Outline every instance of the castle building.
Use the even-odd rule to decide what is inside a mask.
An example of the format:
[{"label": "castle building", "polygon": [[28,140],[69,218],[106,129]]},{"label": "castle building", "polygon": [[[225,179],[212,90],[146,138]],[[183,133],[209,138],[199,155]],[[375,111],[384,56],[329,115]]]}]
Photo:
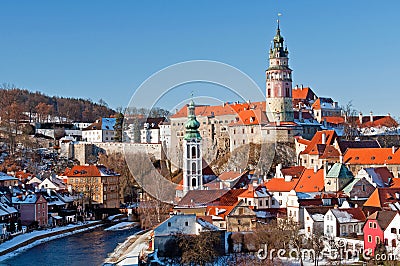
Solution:
[{"label": "castle building", "polygon": [[270,48],[269,55],[269,66],[266,72],[266,112],[269,122],[292,122],[294,119],[292,96],[292,71],[289,67],[288,60],[288,50],[286,46],[284,49],[284,39],[280,33],[279,20],[276,34],[273,40],[273,47]]},{"label": "castle building", "polygon": [[185,133],[183,143],[183,193],[186,194],[190,190],[199,190],[203,189],[202,161],[202,152],[201,147],[202,143],[202,139],[199,131],[200,123],[197,121],[195,113],[195,105],[193,99],[188,106],[188,119],[185,125]]}]

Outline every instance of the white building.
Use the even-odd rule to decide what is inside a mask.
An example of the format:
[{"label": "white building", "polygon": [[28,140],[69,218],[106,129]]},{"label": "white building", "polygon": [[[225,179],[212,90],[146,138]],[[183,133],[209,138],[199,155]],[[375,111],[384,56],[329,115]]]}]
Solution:
[{"label": "white building", "polygon": [[116,118],[102,118],[93,123],[82,131],[82,138],[84,141],[91,142],[114,142],[115,133],[114,131],[114,127],[116,122]]},{"label": "white building", "polygon": [[324,217],[324,235],[330,237],[348,236],[353,233],[357,235],[362,235],[363,233],[362,229],[366,219],[365,215],[361,209],[362,208],[345,208],[341,209],[336,208],[328,210]]}]

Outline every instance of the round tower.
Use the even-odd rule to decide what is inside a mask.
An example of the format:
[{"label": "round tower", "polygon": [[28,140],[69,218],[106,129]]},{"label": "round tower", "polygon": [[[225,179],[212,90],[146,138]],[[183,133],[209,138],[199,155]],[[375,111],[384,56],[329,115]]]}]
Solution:
[{"label": "round tower", "polygon": [[288,51],[287,47],[284,47],[284,39],[280,33],[279,19],[278,21],[277,32],[273,39],[273,43],[269,51],[269,66],[266,72],[266,92],[267,116],[270,122],[288,122],[294,120],[292,101],[292,71],[289,67],[288,60]]}]

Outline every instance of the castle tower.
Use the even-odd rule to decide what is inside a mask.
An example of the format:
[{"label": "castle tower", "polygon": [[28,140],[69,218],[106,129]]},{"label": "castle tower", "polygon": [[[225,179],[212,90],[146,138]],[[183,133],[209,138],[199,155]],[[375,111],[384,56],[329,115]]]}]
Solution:
[{"label": "castle tower", "polygon": [[195,105],[192,99],[188,107],[188,120],[185,125],[186,132],[185,133],[183,144],[183,193],[186,194],[190,190],[198,190],[203,189],[202,160],[202,150],[201,152],[202,139],[198,130],[200,124],[197,120],[195,114]]},{"label": "castle tower", "polygon": [[292,71],[289,67],[288,60],[288,52],[287,47],[284,49],[284,38],[280,35],[279,19],[278,22],[277,31],[273,41],[273,46],[271,46],[269,53],[269,66],[266,72],[266,92],[267,116],[270,122],[288,122],[294,120],[292,101]]}]

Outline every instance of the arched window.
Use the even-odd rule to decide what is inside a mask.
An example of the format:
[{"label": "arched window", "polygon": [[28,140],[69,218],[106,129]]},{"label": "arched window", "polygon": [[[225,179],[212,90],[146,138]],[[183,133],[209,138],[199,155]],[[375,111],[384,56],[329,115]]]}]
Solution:
[{"label": "arched window", "polygon": [[194,161],[192,164],[192,174],[196,174],[196,164]]},{"label": "arched window", "polygon": [[197,187],[197,182],[196,178],[192,178],[192,187]]},{"label": "arched window", "polygon": [[187,158],[190,158],[190,146],[187,146]]},{"label": "arched window", "polygon": [[196,158],[196,147],[194,146],[192,146],[191,152],[192,150],[191,156],[192,158]]}]

